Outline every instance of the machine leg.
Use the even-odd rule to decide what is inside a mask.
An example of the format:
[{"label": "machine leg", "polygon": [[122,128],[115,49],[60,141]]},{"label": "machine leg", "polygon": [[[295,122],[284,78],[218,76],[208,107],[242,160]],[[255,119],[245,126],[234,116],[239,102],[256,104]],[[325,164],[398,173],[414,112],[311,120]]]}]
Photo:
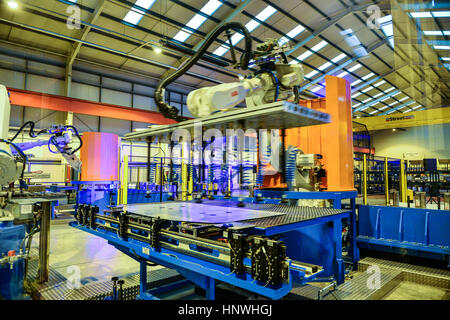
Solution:
[{"label": "machine leg", "polygon": [[350,202],[351,200],[351,205],[352,211],[350,217],[350,228],[349,233],[351,238],[350,241],[350,253],[352,257],[353,267],[356,268],[357,264],[360,259],[359,249],[357,246],[356,238],[357,236],[356,212],[356,199],[351,197]]},{"label": "machine leg", "polygon": [[49,250],[50,230],[51,202],[42,202],[42,207],[43,209],[40,226],[39,249],[39,258],[38,281],[39,283],[43,283],[48,281],[49,277]]},{"label": "machine leg", "polygon": [[213,278],[208,277],[206,280],[207,282],[206,295],[206,299],[209,300],[215,300],[215,279]]},{"label": "machine leg", "polygon": [[342,259],[342,221],[340,220],[334,220],[332,230],[333,228],[333,236],[335,247],[335,255],[334,270],[334,274],[338,284],[344,283],[345,271],[344,263]]},{"label": "machine leg", "polygon": [[147,263],[145,260],[141,260],[140,263],[140,294],[142,295],[147,292]]}]

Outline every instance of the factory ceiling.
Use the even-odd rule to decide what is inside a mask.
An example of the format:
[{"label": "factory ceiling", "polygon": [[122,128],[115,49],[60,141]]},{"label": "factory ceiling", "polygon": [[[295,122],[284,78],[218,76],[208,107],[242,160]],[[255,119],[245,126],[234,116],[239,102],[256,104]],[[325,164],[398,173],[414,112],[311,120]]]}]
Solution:
[{"label": "factory ceiling", "polygon": [[[337,0],[333,1],[311,0],[286,1],[252,0],[33,0],[13,1],[0,0],[0,41],[48,51],[65,56],[69,67],[82,61],[118,68],[158,78],[177,67],[198,48],[209,33],[220,24],[229,21],[239,21],[249,29],[256,44],[268,39],[277,39],[292,46],[288,52],[291,63],[302,63],[306,79],[300,89],[309,95],[325,96],[324,77],[328,74],[346,78],[351,84],[354,118],[448,106],[450,55],[450,3],[446,1],[420,1],[398,0],[376,1]],[[235,81],[238,72],[230,67],[231,55],[227,45],[227,39],[225,34],[212,44],[207,53],[188,73],[179,79],[179,83],[194,88]],[[232,35],[232,41],[241,53],[244,45],[241,34]]]}]

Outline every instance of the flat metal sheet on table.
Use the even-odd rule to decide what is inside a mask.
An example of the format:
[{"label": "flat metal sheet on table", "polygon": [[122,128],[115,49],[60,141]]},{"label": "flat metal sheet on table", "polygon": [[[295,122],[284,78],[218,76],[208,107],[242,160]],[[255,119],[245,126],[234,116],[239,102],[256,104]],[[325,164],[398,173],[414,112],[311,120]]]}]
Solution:
[{"label": "flat metal sheet on table", "polygon": [[242,208],[234,206],[224,206],[206,205],[201,203],[183,202],[162,202],[164,203],[134,204],[124,205],[123,209],[129,213],[138,215],[164,219],[168,220],[185,222],[202,223],[214,224],[235,222],[244,220],[255,219],[284,215],[284,213],[267,210],[255,210],[248,208]]}]

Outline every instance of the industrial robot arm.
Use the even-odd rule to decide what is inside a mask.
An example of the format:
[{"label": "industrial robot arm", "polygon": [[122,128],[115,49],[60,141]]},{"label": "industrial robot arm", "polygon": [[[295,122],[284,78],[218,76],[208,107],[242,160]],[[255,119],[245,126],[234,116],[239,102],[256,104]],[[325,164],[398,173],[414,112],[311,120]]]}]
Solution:
[{"label": "industrial robot arm", "polygon": [[[37,134],[33,132],[34,126],[34,122],[30,121],[23,125],[12,139],[8,139],[10,112],[11,107],[6,87],[0,84],[0,188],[14,182],[20,178],[23,174],[27,158],[23,151],[39,146],[47,145],[51,153],[61,153],[68,162],[70,166],[77,170],[81,170],[81,162],[75,154],[81,147],[82,143],[81,137],[75,127],[71,126],[53,126],[49,129],[40,130]],[[16,144],[13,141],[28,124],[30,127],[30,136],[34,138],[44,133],[48,133],[52,135],[48,141],[40,141],[27,142]],[[79,140],[79,145],[74,151],[68,144],[72,141],[68,132],[72,132]]]},{"label": "industrial robot arm", "polygon": [[258,46],[256,51],[253,54],[254,60],[252,64],[260,69],[254,72],[246,78],[242,79],[238,82],[222,84],[216,86],[203,88],[192,91],[188,96],[187,101],[187,106],[192,115],[196,117],[203,117],[224,109],[232,108],[245,101],[248,107],[257,106],[281,100],[289,100],[294,94],[293,100],[298,100],[298,87],[304,79],[302,66],[298,64],[288,64],[284,52],[288,46],[280,46],[276,40],[270,40]]}]

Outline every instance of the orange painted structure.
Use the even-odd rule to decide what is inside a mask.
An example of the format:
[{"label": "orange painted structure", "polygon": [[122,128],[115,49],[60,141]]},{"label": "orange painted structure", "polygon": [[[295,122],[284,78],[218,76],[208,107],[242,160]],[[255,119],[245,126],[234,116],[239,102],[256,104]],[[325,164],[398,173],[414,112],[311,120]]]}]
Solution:
[{"label": "orange painted structure", "polygon": [[83,145],[80,151],[80,159],[82,162],[81,181],[118,181],[118,176],[119,143],[119,137],[115,134],[110,133],[88,132],[84,132],[82,137]]},{"label": "orange painted structure", "polygon": [[10,95],[11,104],[14,105],[52,110],[66,112],[72,112],[82,114],[112,118],[133,121],[164,125],[175,123],[175,121],[164,117],[161,113],[134,108],[120,106],[72,98],[65,97],[30,91],[8,88]]},{"label": "orange painted structure", "polygon": [[[300,105],[327,113],[331,115],[331,123],[308,127],[295,128],[286,130],[285,144],[286,148],[291,145],[300,149],[305,153],[321,154],[323,158],[321,161],[326,171],[326,178],[322,179],[321,187],[326,189],[326,191],[345,191],[354,190],[353,163],[353,142],[352,123],[351,90],[350,84],[344,79],[332,76],[326,76],[326,98],[307,100],[301,100]],[[281,174],[273,176],[265,176],[264,181],[263,188],[286,188],[286,184],[281,181]]]}]

